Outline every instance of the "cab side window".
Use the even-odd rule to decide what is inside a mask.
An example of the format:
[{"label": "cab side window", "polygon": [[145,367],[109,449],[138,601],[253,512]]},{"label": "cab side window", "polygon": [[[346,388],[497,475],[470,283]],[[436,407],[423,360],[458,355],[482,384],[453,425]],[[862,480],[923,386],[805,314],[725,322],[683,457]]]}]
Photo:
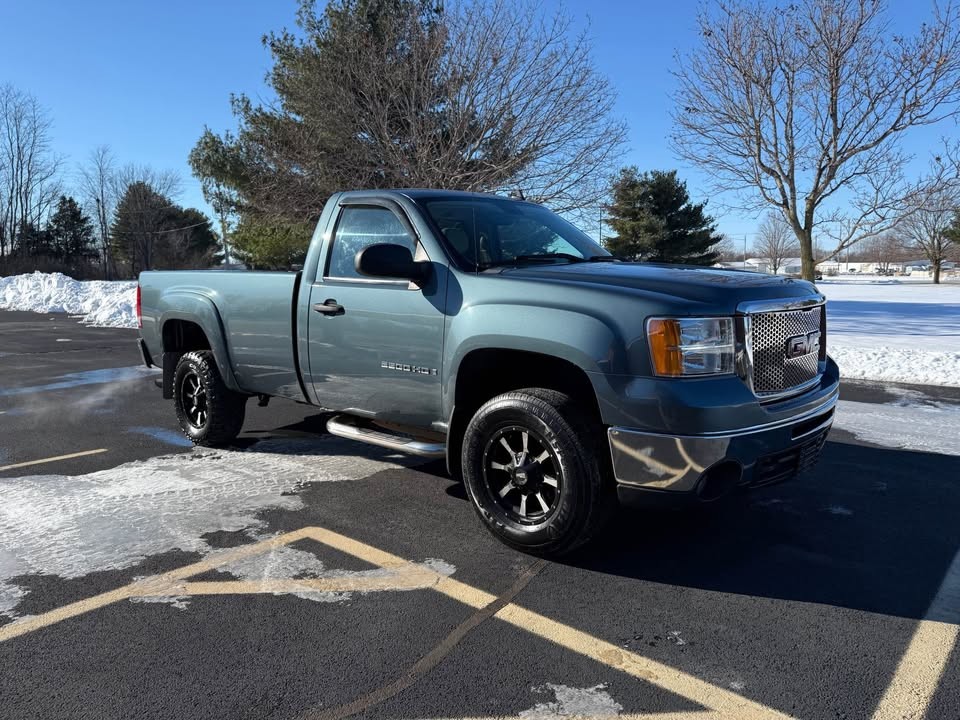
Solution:
[{"label": "cab side window", "polygon": [[337,224],[326,274],[327,277],[352,279],[364,277],[355,270],[355,256],[361,250],[371,245],[385,243],[402,245],[410,249],[411,253],[415,252],[415,241],[399,218],[387,208],[366,206],[348,206],[343,208]]}]

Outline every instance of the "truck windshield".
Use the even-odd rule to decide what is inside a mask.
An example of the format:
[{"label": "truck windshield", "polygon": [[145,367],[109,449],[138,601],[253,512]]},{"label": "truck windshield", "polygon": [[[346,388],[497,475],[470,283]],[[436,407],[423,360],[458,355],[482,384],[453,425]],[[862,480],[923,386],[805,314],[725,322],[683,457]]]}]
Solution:
[{"label": "truck windshield", "polygon": [[561,263],[612,260],[612,256],[586,235],[564,219],[544,207],[530,203],[505,199],[485,198],[437,198],[420,201],[420,205],[442,232],[449,248],[467,266],[481,270],[497,266],[537,263]]}]

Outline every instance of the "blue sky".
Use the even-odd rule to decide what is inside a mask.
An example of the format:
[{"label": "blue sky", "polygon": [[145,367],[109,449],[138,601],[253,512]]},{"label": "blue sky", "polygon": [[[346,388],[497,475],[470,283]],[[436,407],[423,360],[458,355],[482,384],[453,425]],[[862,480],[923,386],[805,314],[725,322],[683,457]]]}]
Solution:
[{"label": "blue sky", "polygon": [[[229,106],[230,93],[245,92],[255,98],[265,93],[264,76],[269,67],[269,55],[259,41],[264,32],[294,26],[295,0],[226,1],[222,0],[169,0],[159,3],[112,0],[84,2],[61,0],[4,0],[0,6],[0,81],[31,93],[51,112],[55,150],[67,157],[72,170],[99,144],[109,144],[120,164],[131,162],[178,171],[184,183],[179,202],[206,209],[198,183],[191,175],[185,158],[206,125],[217,131],[236,128]],[[653,1],[639,0],[569,0],[563,5],[579,25],[588,23],[598,68],[611,79],[619,92],[618,111],[630,124],[629,152],[623,162],[645,169],[679,168],[695,200],[709,197],[706,177],[676,160],[668,146],[674,53],[688,48],[697,41],[695,25],[696,0]],[[722,231],[737,239],[756,230],[754,217],[720,210],[719,198],[711,205]],[[892,27],[910,31],[929,13],[929,4],[893,0]],[[953,125],[913,134],[907,150],[922,155],[942,134],[957,132]]]}]

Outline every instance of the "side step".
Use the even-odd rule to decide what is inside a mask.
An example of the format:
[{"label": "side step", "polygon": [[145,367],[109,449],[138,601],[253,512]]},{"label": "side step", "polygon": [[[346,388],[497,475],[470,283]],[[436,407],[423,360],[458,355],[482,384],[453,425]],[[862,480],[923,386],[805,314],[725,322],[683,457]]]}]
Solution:
[{"label": "side step", "polygon": [[432,458],[441,458],[445,456],[446,450],[444,443],[426,441],[407,436],[394,434],[378,428],[372,427],[363,419],[348,415],[336,415],[327,421],[327,431],[333,435],[366,443],[417,456]]}]

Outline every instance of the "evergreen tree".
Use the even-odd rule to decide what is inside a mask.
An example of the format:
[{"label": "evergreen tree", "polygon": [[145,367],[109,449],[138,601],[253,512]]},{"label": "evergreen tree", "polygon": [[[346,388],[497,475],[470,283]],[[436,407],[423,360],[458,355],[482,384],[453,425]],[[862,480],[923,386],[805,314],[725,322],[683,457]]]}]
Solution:
[{"label": "evergreen tree", "polygon": [[67,264],[90,260],[97,256],[93,246],[94,238],[92,221],[84,213],[73,197],[61,196],[56,209],[48,222],[47,229],[52,255],[59,260]]},{"label": "evergreen tree", "polygon": [[27,257],[52,256],[52,246],[49,233],[31,222],[27,222],[20,225],[13,239],[13,254]]},{"label": "evergreen tree", "polygon": [[605,245],[610,252],[625,259],[657,262],[711,265],[718,261],[719,253],[716,247],[723,239],[716,231],[714,219],[704,213],[705,203],[691,204],[685,182],[679,180],[676,171],[655,171],[640,173],[636,166],[621,169],[612,186],[613,202],[605,207],[610,217],[604,221],[618,234],[614,237],[606,239]]},{"label": "evergreen tree", "polygon": [[303,262],[313,229],[311,225],[306,223],[294,224],[261,221],[243,220],[233,234],[233,248],[235,255],[253,269],[288,270],[292,265]]},{"label": "evergreen tree", "polygon": [[115,258],[129,270],[129,274],[136,276],[142,271],[156,269],[183,269],[207,267],[213,262],[219,243],[207,217],[201,212],[193,208],[184,209],[165,196],[155,191],[148,182],[136,181],[128,185],[116,208],[111,228],[112,246]]}]

